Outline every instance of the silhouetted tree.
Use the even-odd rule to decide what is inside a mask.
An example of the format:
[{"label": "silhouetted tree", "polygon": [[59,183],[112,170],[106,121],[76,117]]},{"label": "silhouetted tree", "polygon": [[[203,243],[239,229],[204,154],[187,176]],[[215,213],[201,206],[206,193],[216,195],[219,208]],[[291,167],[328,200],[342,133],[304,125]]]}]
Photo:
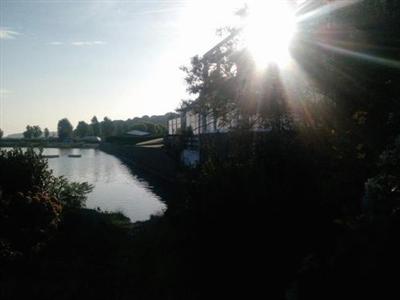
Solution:
[{"label": "silhouetted tree", "polygon": [[59,138],[62,140],[73,137],[72,136],[73,130],[73,127],[69,120],[66,118],[62,118],[58,123],[57,129]]},{"label": "silhouetted tree", "polygon": [[29,125],[28,126],[27,124],[26,129],[23,133],[24,138],[29,139],[31,139],[33,136],[33,127]]},{"label": "silhouetted tree", "polygon": [[0,129],[0,140],[2,138],[4,133],[2,129]]},{"label": "silhouetted tree", "polygon": [[44,131],[44,135],[46,139],[49,137],[50,133],[48,128],[45,128]]},{"label": "silhouetted tree", "polygon": [[91,120],[91,126],[93,133],[93,135],[97,136],[101,136],[101,127],[96,116],[92,116],[94,117]]},{"label": "silhouetted tree", "polygon": [[42,135],[42,131],[40,127],[40,126],[35,125],[35,126],[32,127],[32,134],[33,138],[38,138]]},{"label": "silhouetted tree", "polygon": [[114,125],[112,121],[108,117],[104,117],[104,119],[102,123],[101,124],[101,132],[103,137],[108,137],[112,135],[113,135],[114,127]]},{"label": "silhouetted tree", "polygon": [[77,126],[75,130],[75,135],[81,138],[86,137],[84,136],[89,136],[91,130],[90,125],[83,121],[80,121]]},{"label": "silhouetted tree", "polygon": [[123,135],[127,130],[127,121],[117,120],[115,121],[113,121],[114,127],[114,133],[116,136]]},{"label": "silhouetted tree", "polygon": [[29,138],[27,139],[34,138],[38,138],[42,135],[42,131],[40,127],[41,126],[34,125],[36,126],[32,126],[28,125],[26,128],[26,130],[23,134],[25,139],[26,138]]},{"label": "silhouetted tree", "polygon": [[237,30],[231,29],[227,38],[202,57],[196,56],[192,58],[190,67],[181,67],[186,74],[185,80],[188,86],[187,91],[194,96],[194,100],[184,102],[182,107],[183,111],[188,108],[204,117],[210,114],[214,115],[214,123],[218,118],[221,122],[229,124],[236,123],[236,127],[250,129],[254,127],[263,128],[268,128],[279,131],[291,129],[292,112],[290,111],[281,77],[279,68],[272,64],[262,72],[258,69],[252,57],[247,49],[239,47],[240,36]]}]

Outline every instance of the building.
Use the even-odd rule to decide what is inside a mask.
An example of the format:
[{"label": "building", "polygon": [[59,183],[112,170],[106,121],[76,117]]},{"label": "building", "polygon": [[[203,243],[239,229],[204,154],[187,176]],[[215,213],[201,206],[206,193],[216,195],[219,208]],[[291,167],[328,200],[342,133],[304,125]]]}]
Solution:
[{"label": "building", "polygon": [[134,137],[142,137],[149,136],[152,134],[146,131],[136,130],[132,130],[127,132],[126,131],[126,135]]}]

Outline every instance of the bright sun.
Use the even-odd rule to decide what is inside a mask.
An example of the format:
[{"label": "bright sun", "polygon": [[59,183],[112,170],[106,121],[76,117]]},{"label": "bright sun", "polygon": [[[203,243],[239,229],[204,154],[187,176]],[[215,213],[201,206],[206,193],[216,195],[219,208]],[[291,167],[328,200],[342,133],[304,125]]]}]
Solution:
[{"label": "bright sun", "polygon": [[296,26],[295,17],[293,12],[288,5],[286,0],[270,0],[260,1],[254,0],[249,3],[249,11],[244,31],[244,43],[251,53],[258,67],[263,68],[271,64],[275,64],[281,67],[287,65],[290,61],[289,47],[296,30]]}]

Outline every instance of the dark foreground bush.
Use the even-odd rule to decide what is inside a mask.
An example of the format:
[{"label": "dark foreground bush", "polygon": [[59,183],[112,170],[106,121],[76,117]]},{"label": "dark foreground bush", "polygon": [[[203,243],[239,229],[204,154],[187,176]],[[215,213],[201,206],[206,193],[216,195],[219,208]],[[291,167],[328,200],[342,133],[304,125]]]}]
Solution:
[{"label": "dark foreground bush", "polygon": [[86,183],[70,183],[64,178],[54,176],[48,167],[47,160],[42,157],[41,152],[30,149],[24,151],[20,149],[7,150],[0,151],[0,249],[1,256],[0,260],[6,261],[15,257],[25,255],[39,250],[56,231],[63,209],[78,208],[84,206],[86,195],[93,188]]},{"label": "dark foreground bush", "polygon": [[61,203],[54,197],[44,192],[37,191],[37,192],[18,193],[17,195],[4,198],[0,198],[0,237],[4,244],[7,245],[7,251],[5,250],[3,259],[9,259],[17,253],[21,254],[39,250],[41,246],[56,230],[60,220],[60,216],[62,209]]}]

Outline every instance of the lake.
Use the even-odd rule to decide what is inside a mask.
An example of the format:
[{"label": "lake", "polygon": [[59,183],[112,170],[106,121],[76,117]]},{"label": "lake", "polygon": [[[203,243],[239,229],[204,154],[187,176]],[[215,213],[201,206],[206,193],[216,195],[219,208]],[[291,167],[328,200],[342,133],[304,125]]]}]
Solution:
[{"label": "lake", "polygon": [[[81,182],[85,181],[94,185],[93,191],[88,195],[88,199],[86,203],[87,208],[99,208],[103,211],[116,212],[121,212],[133,222],[138,221],[143,221],[149,219],[151,215],[161,214],[166,209],[166,205],[162,202],[160,197],[156,195],[151,186],[145,181],[135,176],[128,167],[123,164],[119,159],[111,155],[105,153],[97,149],[65,149],[45,148],[43,155],[60,155],[60,158],[48,158],[50,168],[51,168],[56,176],[65,176],[68,180]],[[83,156],[79,158],[72,158],[67,156],[71,154],[79,154]]]}]

